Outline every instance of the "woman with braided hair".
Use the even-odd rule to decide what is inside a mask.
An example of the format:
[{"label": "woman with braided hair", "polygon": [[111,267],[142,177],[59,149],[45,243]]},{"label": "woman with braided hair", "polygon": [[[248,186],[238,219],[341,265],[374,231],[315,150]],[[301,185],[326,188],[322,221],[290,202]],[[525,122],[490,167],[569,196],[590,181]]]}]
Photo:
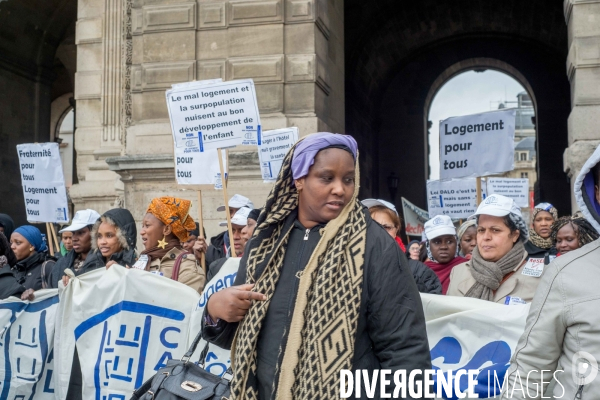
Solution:
[{"label": "woman with braided hair", "polygon": [[[404,370],[409,374],[412,370],[432,368],[421,300],[406,259],[397,243],[370,215],[357,198],[359,177],[357,144],[351,136],[317,132],[304,138],[287,154],[276,182],[259,217],[254,235],[247,244],[234,285],[215,293],[209,298],[204,317],[204,337],[218,346],[231,349],[231,363],[233,368],[232,393],[234,399],[339,399],[341,370]],[[363,385],[362,396],[367,398]]]},{"label": "woman with braided hair", "polygon": [[558,252],[557,256],[564,255],[570,251],[575,250],[585,245],[594,241],[600,237],[598,233],[590,223],[582,216],[577,214],[572,217],[568,216],[559,218],[552,226],[552,235],[551,235],[554,245]]}]

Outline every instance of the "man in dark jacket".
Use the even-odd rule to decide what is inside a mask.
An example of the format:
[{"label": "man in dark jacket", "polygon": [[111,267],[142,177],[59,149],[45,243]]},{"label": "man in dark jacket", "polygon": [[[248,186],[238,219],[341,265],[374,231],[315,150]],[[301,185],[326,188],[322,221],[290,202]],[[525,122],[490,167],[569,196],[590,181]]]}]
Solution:
[{"label": "man in dark jacket", "polygon": [[59,233],[66,231],[73,232],[73,249],[64,256],[59,259],[54,266],[51,273],[48,278],[47,282],[49,287],[58,288],[58,283],[62,278],[66,269],[70,269],[74,272],[78,272],[83,265],[91,249],[91,230],[94,224],[100,217],[99,213],[90,209],[78,211],[75,215],[70,226],[63,228]]},{"label": "man in dark jacket", "polygon": [[[230,246],[228,232],[226,229],[225,231],[211,238],[206,253],[206,265],[209,266],[215,261],[224,257],[229,257],[229,248]],[[252,201],[246,197],[238,194],[233,195],[228,202],[229,213],[232,218],[239,209],[243,207],[247,207],[250,209],[254,208]],[[227,208],[223,205],[217,208],[217,211],[225,211]]]}]

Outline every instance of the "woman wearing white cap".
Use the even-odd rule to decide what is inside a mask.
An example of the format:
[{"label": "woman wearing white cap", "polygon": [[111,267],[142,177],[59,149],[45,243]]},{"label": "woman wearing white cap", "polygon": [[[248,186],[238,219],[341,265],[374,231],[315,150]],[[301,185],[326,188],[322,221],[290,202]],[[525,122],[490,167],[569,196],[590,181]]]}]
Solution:
[{"label": "woman wearing white cap", "polygon": [[523,304],[532,300],[538,285],[541,272],[531,268],[527,268],[527,252],[524,247],[524,243],[528,240],[528,228],[522,217],[520,209],[513,200],[501,195],[491,194],[479,206],[474,216],[477,220],[477,246],[473,251],[471,260],[454,268],[450,276],[450,285],[447,294],[454,296],[471,297],[510,305]]},{"label": "woman wearing white cap", "polygon": [[426,222],[424,226],[424,232],[426,236],[426,241],[425,243],[429,260],[425,261],[426,266],[433,270],[438,277],[442,285],[442,294],[446,294],[450,280],[449,279],[450,274],[454,267],[467,261],[467,259],[458,255],[458,239],[456,229],[450,217],[445,215],[439,215]]}]

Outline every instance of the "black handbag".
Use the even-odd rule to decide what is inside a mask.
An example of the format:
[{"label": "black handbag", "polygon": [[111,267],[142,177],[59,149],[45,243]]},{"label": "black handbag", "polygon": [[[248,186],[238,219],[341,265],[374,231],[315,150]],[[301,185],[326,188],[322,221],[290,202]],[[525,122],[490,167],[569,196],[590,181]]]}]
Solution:
[{"label": "black handbag", "polygon": [[198,364],[189,361],[202,337],[202,331],[200,331],[194,340],[190,348],[180,360],[169,360],[166,366],[160,370],[133,393],[131,400],[228,400],[230,396],[230,382],[233,375],[230,367],[222,377],[212,374],[204,369],[205,360],[209,346],[208,341],[202,352]]}]

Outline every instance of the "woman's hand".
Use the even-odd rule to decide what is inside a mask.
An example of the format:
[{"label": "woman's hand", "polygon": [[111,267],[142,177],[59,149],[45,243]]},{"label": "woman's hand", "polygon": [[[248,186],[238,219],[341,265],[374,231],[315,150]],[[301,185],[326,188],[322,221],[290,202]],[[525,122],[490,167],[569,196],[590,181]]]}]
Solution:
[{"label": "woman's hand", "polygon": [[252,303],[252,300],[264,301],[268,298],[263,294],[251,291],[255,284],[245,284],[243,285],[230,287],[217,292],[210,296],[207,306],[208,313],[213,320],[221,319],[227,322],[238,322],[242,320],[246,314]]},{"label": "woman's hand", "polygon": [[26,300],[32,301],[35,299],[34,290],[32,289],[28,289],[24,291],[21,296],[21,300],[25,301]]},{"label": "woman's hand", "polygon": [[195,243],[193,247],[194,256],[198,262],[201,262],[202,255],[206,253],[207,247],[208,247],[205,239],[203,238],[198,238]]},{"label": "woman's hand", "polygon": [[113,265],[117,264],[117,262],[113,260],[111,260],[107,262],[106,267],[107,270]]},{"label": "woman's hand", "polygon": [[70,279],[69,276],[65,275],[63,275],[62,280],[63,285],[66,287],[68,284]]}]

